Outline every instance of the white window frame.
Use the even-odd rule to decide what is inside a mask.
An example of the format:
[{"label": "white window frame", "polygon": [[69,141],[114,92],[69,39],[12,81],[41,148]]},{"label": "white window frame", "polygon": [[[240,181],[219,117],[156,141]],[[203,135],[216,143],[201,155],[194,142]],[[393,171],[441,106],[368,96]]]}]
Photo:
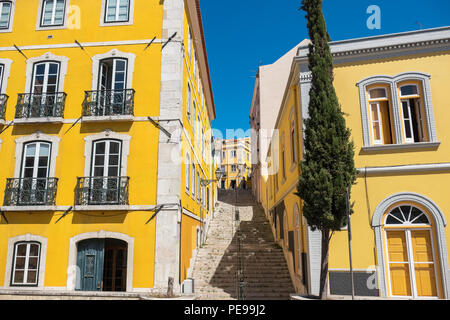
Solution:
[{"label": "white window frame", "polygon": [[31,84],[30,93],[34,93],[36,80],[36,70],[38,66],[43,64],[45,65],[44,78],[44,83],[42,84],[43,90],[42,94],[43,96],[48,93],[47,92],[48,83],[49,75],[49,67],[51,63],[58,65],[57,79],[56,86],[56,91],[54,92],[58,93],[59,91],[60,71],[61,67],[61,63],[57,61],[39,61],[41,62],[36,62],[33,67],[33,75]]},{"label": "white window frame", "polygon": [[133,76],[134,72],[136,55],[132,53],[128,53],[122,52],[116,49],[115,49],[103,54],[99,54],[92,57],[92,90],[94,91],[99,90],[99,83],[100,65],[102,60],[109,59],[127,59],[127,67],[126,86],[127,87],[123,89],[133,89]]},{"label": "white window frame", "polygon": [[122,143],[121,155],[120,164],[120,172],[121,176],[127,176],[127,162],[129,154],[131,136],[123,134],[119,134],[109,130],[107,130],[102,133],[88,136],[84,138],[85,144],[85,160],[84,177],[90,177],[91,173],[91,165],[92,155],[94,151],[93,148],[93,142],[99,140],[120,140]]},{"label": "white window frame", "polygon": [[[14,244],[14,251],[13,266],[11,281],[11,286],[35,286],[38,284],[40,255],[41,255],[41,244],[38,242],[31,242],[19,241]],[[25,256],[20,256],[25,258],[24,267],[23,271],[24,275],[23,282],[21,283],[15,282],[15,272],[16,274],[18,247],[20,245],[26,245],[26,251]],[[38,255],[32,257],[37,257],[38,260],[36,272],[36,281],[32,283],[28,283],[28,274],[31,270],[28,268],[30,256],[30,249],[31,245],[38,245]]]},{"label": "white window frame", "polygon": [[185,172],[185,190],[188,195],[190,194],[191,179],[190,166],[190,156],[188,152],[186,155]]},{"label": "white window frame", "polygon": [[195,166],[194,161],[192,161],[191,170],[191,181],[192,185],[191,192],[191,196],[195,201],[195,193],[196,189],[195,180]]},{"label": "white window frame", "polygon": [[[8,239],[8,244],[6,262],[6,266],[4,282],[4,286],[6,289],[23,290],[40,290],[44,289],[45,267],[46,262],[47,244],[47,238],[38,235],[28,234],[21,235],[14,237]],[[37,242],[41,244],[40,250],[40,254],[38,266],[38,273],[37,284],[32,286],[18,285],[11,285],[12,274],[14,267],[14,262],[15,244],[19,242]]]},{"label": "white window frame", "polygon": [[48,177],[55,177],[56,165],[56,160],[58,155],[59,145],[61,138],[54,136],[49,136],[38,131],[31,135],[23,137],[17,138],[15,141],[16,144],[15,161],[14,178],[20,178],[23,158],[24,146],[26,144],[37,141],[44,142],[51,144],[50,153],[50,164],[48,168]]},{"label": "white window frame", "polygon": [[105,22],[106,16],[106,10],[107,2],[110,0],[102,0],[101,9],[100,22],[100,26],[103,27],[114,26],[118,26],[133,25],[134,15],[134,6],[135,0],[129,0],[129,6],[128,21]]},{"label": "white window frame", "polygon": [[191,109],[192,105],[192,90],[189,81],[187,83],[186,106],[187,110],[187,119],[190,124],[192,120],[191,119],[192,113]]},{"label": "white window frame", "polygon": [[[8,33],[12,32],[14,19],[14,15],[16,3],[16,0],[8,0],[6,1],[0,1],[0,3],[3,2],[7,2],[11,3],[10,15],[9,16],[8,28],[0,29],[0,33]],[[2,7],[0,4],[0,13],[2,8]]]},{"label": "white window frame", "polygon": [[43,14],[43,10],[44,2],[47,0],[39,0],[38,12],[36,24],[36,31],[50,30],[67,29],[68,21],[68,17],[70,2],[70,0],[65,0],[65,6],[64,11],[63,24],[61,25],[53,25],[43,26],[42,24]]},{"label": "white window frame", "polygon": [[37,63],[46,62],[57,62],[60,64],[59,68],[59,72],[58,85],[57,92],[64,92],[64,85],[65,79],[67,72],[69,58],[62,56],[57,56],[49,52],[48,52],[41,56],[29,58],[26,62],[26,79],[25,88],[23,92],[30,92],[31,87],[33,82],[34,68]]},{"label": "white window frame", "polygon": [[[381,122],[381,112],[380,103],[375,101],[375,102],[370,101],[369,104],[370,109],[369,116],[370,127],[373,144],[374,145],[384,145],[383,128]],[[376,105],[376,111],[378,115],[378,127],[380,134],[380,140],[376,140],[375,138],[374,127],[373,129],[374,120],[372,114],[372,109],[373,105]]]}]

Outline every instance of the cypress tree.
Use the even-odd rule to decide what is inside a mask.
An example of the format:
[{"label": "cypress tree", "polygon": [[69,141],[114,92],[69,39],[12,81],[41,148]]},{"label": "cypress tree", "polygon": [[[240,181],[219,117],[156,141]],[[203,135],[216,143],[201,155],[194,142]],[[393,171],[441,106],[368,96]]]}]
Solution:
[{"label": "cypress tree", "polygon": [[333,85],[333,63],[329,45],[330,39],[322,10],[322,0],[302,0],[302,8],[306,13],[307,25],[311,42],[308,55],[309,69],[312,73],[312,86],[310,91],[309,118],[305,121],[304,158],[301,162],[301,175],[296,193],[303,201],[303,214],[312,230],[321,230],[322,238],[320,288],[320,299],[326,299],[327,293],[325,286],[328,270],[329,244],[334,231],[338,231],[347,224],[346,203],[346,192],[355,181],[356,173],[354,162],[354,145],[350,140],[351,132],[346,126],[346,122]]}]

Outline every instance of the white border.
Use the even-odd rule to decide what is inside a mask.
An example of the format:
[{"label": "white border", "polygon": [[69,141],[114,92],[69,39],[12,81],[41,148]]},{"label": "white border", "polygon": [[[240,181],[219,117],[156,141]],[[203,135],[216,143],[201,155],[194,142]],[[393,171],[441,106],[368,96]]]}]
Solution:
[{"label": "white border", "polygon": [[122,233],[113,232],[101,230],[97,232],[91,232],[80,234],[70,238],[69,243],[69,251],[67,275],[67,290],[74,291],[76,287],[77,263],[77,243],[83,240],[92,239],[104,239],[108,238],[117,239],[127,242],[128,246],[127,251],[127,271],[126,292],[132,292],[133,290],[132,283],[133,285],[133,273],[134,265],[133,267],[134,255],[134,238]]},{"label": "white border", "polygon": [[62,56],[57,56],[51,53],[52,52],[48,52],[43,55],[37,57],[33,57],[26,60],[26,82],[25,86],[24,93],[31,93],[31,88],[33,73],[33,68],[35,63],[39,62],[52,61],[56,61],[60,63],[59,79],[58,88],[58,92],[64,92],[64,83],[67,72],[69,58]]},{"label": "white border", "polygon": [[103,54],[99,54],[92,57],[92,90],[98,90],[98,82],[100,62],[101,60],[109,58],[124,58],[128,60],[127,67],[127,74],[126,89],[131,89],[132,87],[133,76],[135,64],[136,55],[132,53],[125,53],[120,51],[116,49],[115,49]]},{"label": "white border", "polygon": [[[10,16],[8,29],[0,29],[0,33],[8,33],[12,32],[13,25],[14,21],[14,16],[16,4],[16,0],[8,0],[4,2],[10,1],[12,6],[10,13]],[[5,1],[0,1],[3,2]]]},{"label": "white border", "polygon": [[133,25],[134,15],[134,0],[129,0],[129,18],[127,22],[105,22],[106,2],[109,0],[102,0],[101,8],[100,21],[100,26],[103,27],[114,26],[118,26]]},{"label": "white border", "polygon": [[[44,283],[45,269],[47,249],[47,238],[28,233],[26,234],[9,238],[8,243],[7,255],[5,272],[4,289],[25,290],[40,290],[44,288]],[[14,247],[15,243],[22,241],[27,241],[25,242],[35,241],[41,243],[39,262],[39,267],[38,282],[37,286],[11,286],[10,284],[12,268],[13,267]]]},{"label": "white border", "polygon": [[56,163],[56,159],[58,155],[59,148],[59,144],[62,138],[55,136],[46,135],[39,131],[33,133],[33,134],[15,139],[16,147],[15,157],[15,161],[14,178],[20,178],[20,173],[22,161],[22,157],[23,147],[25,143],[36,141],[46,141],[51,143],[50,167],[49,168],[49,177],[55,177]]},{"label": "white border", "polygon": [[9,77],[10,77],[11,67],[13,61],[9,59],[1,59],[0,57],[0,64],[3,64],[4,66],[3,74],[1,79],[0,80],[2,83],[0,84],[1,90],[0,94],[6,94],[6,90]]},{"label": "white border", "polygon": [[121,167],[121,176],[126,176],[127,168],[127,161],[129,153],[129,148],[131,136],[123,134],[119,134],[114,132],[110,130],[105,130],[104,132],[97,134],[88,136],[84,138],[85,144],[85,162],[84,177],[90,177],[91,171],[92,146],[93,141],[103,139],[114,139],[122,141]]},{"label": "white border", "polygon": [[70,0],[65,0],[65,5],[64,18],[63,25],[53,26],[41,26],[42,16],[43,2],[46,0],[39,0],[38,12],[36,24],[36,31],[43,31],[52,30],[67,29],[68,19],[68,15],[70,4]]},{"label": "white border", "polygon": [[379,273],[380,295],[385,298],[388,294],[387,290],[388,272],[385,268],[385,258],[383,242],[383,218],[388,208],[397,203],[402,202],[408,202],[420,204],[427,212],[431,216],[432,224],[435,228],[436,234],[436,241],[438,248],[438,260],[434,261],[439,263],[442,282],[442,293],[445,299],[448,299],[450,294],[450,276],[448,258],[446,243],[445,228],[447,224],[445,216],[439,207],[430,199],[420,194],[409,192],[403,192],[392,195],[381,201],[374,211],[372,219],[372,228],[374,229],[376,250],[377,254],[377,261],[380,272]]}]

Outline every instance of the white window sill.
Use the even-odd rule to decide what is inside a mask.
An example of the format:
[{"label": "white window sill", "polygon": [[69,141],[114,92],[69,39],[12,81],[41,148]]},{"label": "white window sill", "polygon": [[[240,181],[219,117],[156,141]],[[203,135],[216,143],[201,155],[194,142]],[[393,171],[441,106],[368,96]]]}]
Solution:
[{"label": "white window sill", "polygon": [[104,27],[121,26],[128,26],[133,25],[133,21],[131,20],[132,21],[128,21],[106,22],[102,21],[100,24],[100,27]]},{"label": "white window sill", "polygon": [[0,125],[5,125],[6,123],[6,121],[2,119],[0,119]]},{"label": "white window sill", "polygon": [[63,123],[64,119],[61,117],[43,117],[41,118],[18,118],[14,119],[14,124],[23,124],[42,123]]},{"label": "white window sill", "polygon": [[41,31],[56,30],[60,30],[67,29],[67,25],[63,25],[55,26],[50,25],[48,26],[38,26],[36,27],[36,31]]},{"label": "white window sill", "polygon": [[41,205],[43,206],[4,206],[0,207],[0,211],[9,212],[17,212],[42,211],[64,211],[68,210],[71,206],[47,206]]},{"label": "white window sill", "polygon": [[135,120],[133,115],[115,115],[113,116],[83,116],[81,121],[84,122],[110,122],[131,121]]},{"label": "white window sill", "polygon": [[437,148],[440,146],[441,142],[419,142],[421,143],[399,144],[381,145],[365,147],[362,147],[362,151],[365,152],[389,151],[397,151],[413,149],[424,149]]}]

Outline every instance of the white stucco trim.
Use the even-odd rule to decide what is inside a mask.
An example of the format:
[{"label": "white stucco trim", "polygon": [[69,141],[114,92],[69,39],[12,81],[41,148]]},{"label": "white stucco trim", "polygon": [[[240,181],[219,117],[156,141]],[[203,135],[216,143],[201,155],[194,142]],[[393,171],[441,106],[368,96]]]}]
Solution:
[{"label": "white stucco trim", "polygon": [[67,29],[68,21],[68,15],[70,4],[69,5],[70,0],[65,0],[64,18],[63,25],[53,26],[41,26],[42,16],[43,2],[46,0],[39,0],[38,12],[37,16],[36,27],[36,31],[56,30],[63,29]]},{"label": "white stucco trim", "polygon": [[391,109],[393,113],[393,117],[395,136],[395,142],[392,147],[403,145],[412,145],[403,142],[403,130],[402,117],[400,113],[399,104],[400,100],[397,92],[397,88],[401,82],[408,81],[418,81],[422,84],[425,116],[428,131],[429,141],[427,142],[434,143],[438,142],[437,139],[433,108],[431,96],[430,75],[422,72],[405,72],[395,76],[381,75],[372,76],[359,81],[356,85],[359,89],[361,116],[363,135],[364,148],[372,147],[370,132],[369,127],[370,127],[368,111],[368,102],[366,94],[368,87],[375,84],[384,84],[389,86],[391,95],[390,94],[389,100],[392,104]]},{"label": "white stucco trim", "polygon": [[25,86],[24,93],[27,93],[31,92],[31,88],[33,73],[33,68],[35,63],[40,62],[51,61],[55,61],[60,63],[59,78],[58,88],[58,92],[64,92],[64,83],[67,72],[69,58],[62,56],[57,56],[51,53],[52,52],[48,52],[43,55],[37,57],[33,57],[26,60],[26,82]]},{"label": "white stucco trim", "polygon": [[127,255],[127,271],[126,292],[132,292],[133,290],[132,283],[133,285],[133,278],[134,246],[134,238],[122,233],[113,232],[101,230],[97,232],[91,232],[80,234],[70,238],[69,243],[69,257],[67,273],[67,290],[74,291],[76,286],[77,266],[77,245],[79,241],[90,239],[104,239],[108,238],[122,240],[128,244]]},{"label": "white stucco trim", "polygon": [[7,0],[9,1],[13,4],[10,5],[12,5],[10,15],[9,25],[7,29],[0,29],[0,33],[8,33],[12,32],[14,20],[14,16],[16,4],[16,0]]},{"label": "white stucco trim", "polygon": [[59,145],[61,138],[54,136],[46,135],[39,131],[30,135],[22,137],[15,139],[16,146],[15,157],[14,178],[20,178],[20,172],[21,168],[22,160],[23,147],[25,143],[36,141],[46,141],[51,143],[50,165],[49,170],[49,177],[55,177],[56,165],[56,159],[58,155],[59,149]]},{"label": "white stucco trim", "polygon": [[[8,244],[6,264],[4,283],[4,288],[7,289],[13,288],[15,290],[39,290],[44,288],[44,283],[45,269],[47,249],[47,238],[32,234],[28,233],[20,236],[12,237],[8,239]],[[23,241],[28,242],[33,241],[41,243],[40,252],[39,263],[38,284],[33,286],[11,286],[11,275],[13,267],[14,249],[16,243]]]},{"label": "white stucco trim", "polygon": [[134,9],[134,0],[130,0],[129,5],[129,17],[128,21],[122,22],[105,22],[105,20],[106,4],[108,0],[102,0],[101,9],[100,22],[100,26],[103,27],[114,26],[118,26],[133,25]]},{"label": "white stucco trim", "polygon": [[103,54],[99,54],[92,57],[92,90],[98,90],[98,82],[100,61],[104,59],[111,58],[123,58],[128,60],[127,67],[127,74],[126,89],[132,89],[132,83],[135,64],[136,55],[132,53],[125,53],[120,51],[116,49],[115,49]]},{"label": "white stucco trim", "polygon": [[6,94],[6,90],[9,77],[10,77],[11,67],[13,61],[9,59],[0,59],[0,64],[4,65],[3,75],[1,79],[0,77],[1,84],[0,82],[1,91],[0,94]]},{"label": "white stucco trim", "polygon": [[385,270],[385,258],[383,240],[383,218],[389,207],[397,203],[405,201],[418,204],[425,208],[432,218],[435,231],[435,237],[438,248],[437,247],[442,282],[442,286],[444,298],[448,299],[450,295],[450,272],[447,252],[445,230],[447,224],[445,216],[439,207],[430,199],[423,195],[410,192],[402,192],[390,196],[383,200],[375,209],[372,219],[372,227],[375,233],[376,250],[377,254],[378,269],[380,270],[379,275],[380,295],[387,298],[387,283],[388,279],[387,274],[388,270]]},{"label": "white stucco trim", "polygon": [[127,168],[127,161],[129,153],[130,144],[131,136],[123,134],[119,134],[114,132],[110,130],[105,130],[104,132],[97,134],[88,136],[84,138],[85,144],[85,163],[84,176],[89,177],[91,173],[91,163],[92,153],[93,141],[104,139],[113,139],[122,141],[121,167],[121,176],[126,176]]}]

